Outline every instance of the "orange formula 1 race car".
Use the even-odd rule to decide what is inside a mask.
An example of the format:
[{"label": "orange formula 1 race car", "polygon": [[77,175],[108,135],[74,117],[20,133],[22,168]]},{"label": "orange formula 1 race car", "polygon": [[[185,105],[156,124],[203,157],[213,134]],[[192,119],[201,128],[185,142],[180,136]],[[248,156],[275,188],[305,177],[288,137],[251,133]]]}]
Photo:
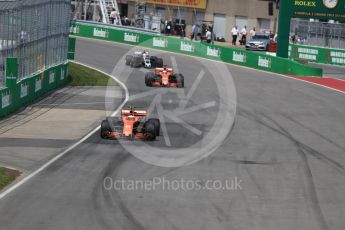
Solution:
[{"label": "orange formula 1 race car", "polygon": [[156,137],[160,135],[160,123],[159,119],[147,119],[147,111],[143,109],[136,109],[132,107],[129,107],[121,110],[121,117],[109,117],[101,122],[101,138],[106,139],[117,139],[121,138],[136,139],[140,139],[150,141],[156,140]]},{"label": "orange formula 1 race car", "polygon": [[145,74],[145,82],[146,86],[168,87],[172,87],[183,88],[184,86],[184,76],[181,74],[174,74],[174,72],[172,68],[168,68],[165,66],[162,68],[155,68],[155,72],[149,72]]}]

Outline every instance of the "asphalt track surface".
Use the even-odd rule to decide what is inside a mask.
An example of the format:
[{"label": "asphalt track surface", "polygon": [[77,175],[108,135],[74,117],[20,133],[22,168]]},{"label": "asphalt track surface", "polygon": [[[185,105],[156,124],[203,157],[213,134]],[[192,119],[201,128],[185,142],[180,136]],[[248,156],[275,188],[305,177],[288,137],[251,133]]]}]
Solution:
[{"label": "asphalt track surface", "polygon": [[323,76],[326,77],[337,78],[335,79],[345,80],[345,67],[343,66],[328,65],[324,64],[309,63],[309,65],[320,68],[324,69],[323,70]]},{"label": "asphalt track surface", "polygon": [[[163,135],[149,147],[175,149],[176,153],[196,143],[201,146],[209,143],[199,143],[216,124],[219,110],[224,116],[224,127],[232,126],[222,142],[209,156],[187,166],[177,167],[161,167],[146,163],[137,157],[147,157],[152,152],[142,152],[140,156],[134,156],[126,150],[132,146],[145,149],[146,144],[141,142],[123,142],[101,139],[97,133],[0,201],[0,229],[151,229],[244,229],[278,229],[343,230],[345,225],[345,151],[344,94],[277,75],[229,65],[227,67],[233,78],[236,90],[236,98],[229,98],[229,103],[224,107],[222,97],[219,93],[221,86],[214,84],[216,80],[209,77],[209,71],[205,68],[205,74],[194,93],[185,104],[187,109],[201,103],[216,102],[209,107],[204,107],[199,111],[193,111],[182,119],[198,130],[169,119],[165,119],[170,145]],[[138,189],[130,191],[121,189],[105,189],[103,182],[106,177],[113,179],[151,180],[155,178],[165,178],[169,180],[197,180],[202,187],[207,180],[240,180],[240,187],[232,190],[205,189],[200,191],[166,190],[159,188],[149,191]],[[117,44],[78,39],[76,60],[111,73],[120,59],[131,47]],[[198,73],[204,66],[197,60],[189,57],[169,54],[161,54],[172,66],[175,60],[179,69],[186,77],[185,93],[189,92],[198,78]],[[140,95],[153,89],[144,86],[142,70],[135,69],[126,82],[130,95]],[[160,97],[160,104],[166,111],[181,104],[177,95],[181,92],[167,89],[166,93],[155,91]],[[147,98],[132,98],[131,104],[151,105],[147,102],[156,98],[151,93]],[[235,123],[231,124],[232,112],[236,112]],[[217,127],[221,132],[223,127]]]}]

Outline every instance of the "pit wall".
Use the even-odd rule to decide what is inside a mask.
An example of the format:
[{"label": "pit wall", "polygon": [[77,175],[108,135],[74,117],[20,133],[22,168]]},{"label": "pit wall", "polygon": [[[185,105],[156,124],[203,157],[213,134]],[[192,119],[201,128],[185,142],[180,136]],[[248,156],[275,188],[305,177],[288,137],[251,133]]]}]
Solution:
[{"label": "pit wall", "polygon": [[301,76],[309,76],[322,77],[322,69],[307,66],[292,60],[272,56],[259,52],[246,51],[239,49],[209,44],[203,42],[186,40],[175,37],[165,36],[138,31],[130,30],[123,27],[119,28],[111,26],[93,24],[82,22],[76,22],[71,25],[70,31],[72,35],[76,36],[103,40],[129,44],[132,45],[158,49],[171,52],[185,54],[224,62],[248,67],[276,73]]},{"label": "pit wall", "polygon": [[299,61],[307,61],[311,62],[327,64],[345,66],[345,50],[343,49],[335,49],[327,48],[312,46],[300,45],[290,44],[289,49],[289,57],[294,60]]},{"label": "pit wall", "polygon": [[[0,118],[5,116],[13,112],[19,108],[26,105],[31,102],[50,91],[59,87],[63,85],[67,82],[68,70],[68,62],[62,64],[51,67],[42,72],[19,81],[18,82],[15,73],[17,72],[16,68],[17,64],[16,58],[8,58],[6,62],[6,86],[5,88],[0,89]],[[7,68],[7,67],[11,67],[11,69]]]}]

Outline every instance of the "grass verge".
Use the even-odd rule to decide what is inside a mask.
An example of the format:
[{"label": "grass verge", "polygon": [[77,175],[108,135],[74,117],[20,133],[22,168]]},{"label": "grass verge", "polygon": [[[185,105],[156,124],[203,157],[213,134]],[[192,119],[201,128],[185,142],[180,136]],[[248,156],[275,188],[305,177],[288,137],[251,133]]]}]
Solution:
[{"label": "grass verge", "polygon": [[17,171],[18,170],[9,169],[4,167],[0,167],[0,190],[1,190],[16,179],[19,175],[20,177],[21,172]]},{"label": "grass verge", "polygon": [[71,86],[113,86],[117,85],[117,83],[106,75],[96,70],[74,63],[70,62],[69,65],[69,74],[68,78],[69,78],[68,84]]}]

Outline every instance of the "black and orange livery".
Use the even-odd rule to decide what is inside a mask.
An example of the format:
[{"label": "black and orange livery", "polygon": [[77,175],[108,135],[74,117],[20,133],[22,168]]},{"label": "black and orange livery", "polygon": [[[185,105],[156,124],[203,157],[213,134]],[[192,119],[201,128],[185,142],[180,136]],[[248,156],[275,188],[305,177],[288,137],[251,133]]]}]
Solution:
[{"label": "black and orange livery", "polygon": [[149,72],[145,74],[145,82],[146,86],[167,87],[185,88],[184,87],[184,76],[181,74],[175,74],[172,68],[168,68],[165,66],[162,68],[155,68],[154,72]]},{"label": "black and orange livery", "polygon": [[101,138],[106,139],[117,139],[121,138],[136,139],[140,139],[144,140],[151,141],[155,140],[160,133],[160,123],[159,119],[147,119],[147,111],[144,109],[138,109],[131,107],[129,107],[121,110],[121,117],[109,117],[102,121],[101,126]]}]

